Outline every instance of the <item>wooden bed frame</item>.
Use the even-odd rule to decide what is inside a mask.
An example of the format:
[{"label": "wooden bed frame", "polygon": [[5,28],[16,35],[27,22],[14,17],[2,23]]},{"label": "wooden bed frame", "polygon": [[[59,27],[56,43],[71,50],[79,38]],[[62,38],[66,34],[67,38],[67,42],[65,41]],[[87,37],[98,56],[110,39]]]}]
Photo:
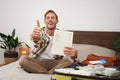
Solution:
[{"label": "wooden bed frame", "polygon": [[99,45],[100,46],[109,48],[115,50],[113,48],[113,44],[118,36],[120,36],[120,32],[109,32],[95,31],[71,31],[75,33],[74,34],[73,43],[78,44],[86,44]]}]

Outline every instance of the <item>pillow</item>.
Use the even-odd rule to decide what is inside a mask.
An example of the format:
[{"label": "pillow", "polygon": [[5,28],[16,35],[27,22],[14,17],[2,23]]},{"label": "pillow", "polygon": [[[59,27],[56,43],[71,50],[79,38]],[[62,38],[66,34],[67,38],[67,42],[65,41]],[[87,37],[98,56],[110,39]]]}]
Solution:
[{"label": "pillow", "polygon": [[87,65],[89,64],[89,61],[94,61],[104,59],[106,62],[107,63],[102,65],[106,66],[114,66],[119,64],[120,62],[120,57],[115,57],[117,56],[112,57],[100,56],[95,55],[93,54],[89,54],[86,59],[87,60],[85,60],[81,62],[80,63],[80,64]]},{"label": "pillow", "polygon": [[92,53],[93,54],[100,56],[106,56],[110,57],[115,56],[115,51],[104,47],[95,45],[85,44],[73,44],[73,47],[77,49],[78,51],[78,60],[81,61],[85,60],[88,55]]}]

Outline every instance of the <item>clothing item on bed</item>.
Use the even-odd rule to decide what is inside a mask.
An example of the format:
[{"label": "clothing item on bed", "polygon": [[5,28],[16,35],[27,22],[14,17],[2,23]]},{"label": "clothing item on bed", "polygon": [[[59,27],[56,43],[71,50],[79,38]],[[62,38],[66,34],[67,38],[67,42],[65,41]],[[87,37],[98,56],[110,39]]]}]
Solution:
[{"label": "clothing item on bed", "polygon": [[45,73],[46,74],[50,72],[51,73],[53,73],[54,69],[65,67],[71,64],[71,63],[68,58],[56,60],[50,59],[34,59],[24,55],[22,56],[21,57],[19,61],[20,64],[23,69],[28,72],[33,73]]}]

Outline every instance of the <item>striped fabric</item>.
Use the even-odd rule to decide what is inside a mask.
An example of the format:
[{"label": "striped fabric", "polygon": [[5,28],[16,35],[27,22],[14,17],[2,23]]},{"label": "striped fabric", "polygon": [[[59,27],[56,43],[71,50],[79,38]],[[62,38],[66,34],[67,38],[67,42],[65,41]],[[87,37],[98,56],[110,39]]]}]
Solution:
[{"label": "striped fabric", "polygon": [[43,52],[49,43],[50,39],[46,34],[45,31],[45,27],[44,27],[40,29],[42,30],[41,31],[40,34],[41,32],[40,36],[40,40],[36,42],[35,43],[34,47],[36,47],[32,50],[32,54],[31,52],[30,57],[35,58],[37,58],[37,55]]}]

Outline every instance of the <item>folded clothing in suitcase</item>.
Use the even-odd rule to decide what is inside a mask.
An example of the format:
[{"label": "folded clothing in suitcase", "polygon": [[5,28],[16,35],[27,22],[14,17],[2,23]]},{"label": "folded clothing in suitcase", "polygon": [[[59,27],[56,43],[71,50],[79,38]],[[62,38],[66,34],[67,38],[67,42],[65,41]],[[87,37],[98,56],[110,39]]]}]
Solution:
[{"label": "folded clothing in suitcase", "polygon": [[97,72],[99,71],[95,71],[95,69],[87,66],[81,67],[83,66],[78,66],[75,68],[76,67],[72,68],[67,68],[55,69],[55,76],[56,80],[120,80],[120,72],[119,71],[112,73],[115,75],[107,75],[106,76],[105,71],[109,69],[111,70],[115,70],[112,68],[106,68],[104,69],[106,70],[102,71]]}]

